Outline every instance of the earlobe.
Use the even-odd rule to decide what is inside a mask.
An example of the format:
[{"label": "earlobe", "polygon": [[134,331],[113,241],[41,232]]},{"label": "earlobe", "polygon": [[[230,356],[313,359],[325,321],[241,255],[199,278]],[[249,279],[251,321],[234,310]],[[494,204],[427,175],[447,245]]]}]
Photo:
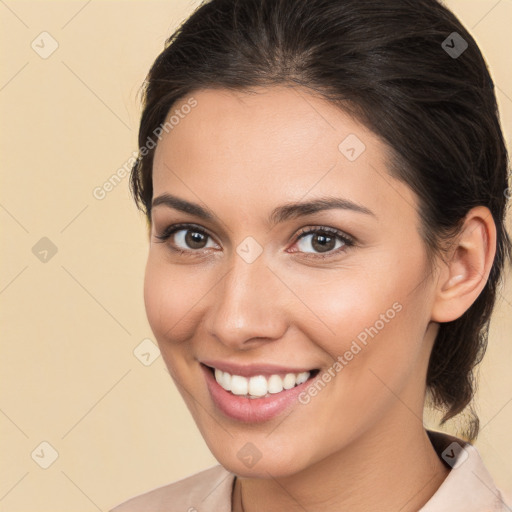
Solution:
[{"label": "earlobe", "polygon": [[472,209],[466,216],[464,223],[451,248],[447,253],[447,258],[444,262],[439,276],[437,289],[432,311],[432,320],[438,322],[447,322],[455,320],[464,314],[478,297],[486,283],[493,263],[496,250],[496,229],[492,215],[488,208],[481,206]]}]

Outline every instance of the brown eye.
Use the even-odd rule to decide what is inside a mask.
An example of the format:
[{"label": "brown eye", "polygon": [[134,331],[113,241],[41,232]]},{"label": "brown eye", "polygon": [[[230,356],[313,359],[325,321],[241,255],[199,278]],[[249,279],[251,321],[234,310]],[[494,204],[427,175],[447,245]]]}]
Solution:
[{"label": "brown eye", "polygon": [[326,252],[334,249],[336,244],[336,240],[333,236],[321,234],[314,234],[311,240],[311,244],[314,249],[319,252]]},{"label": "brown eye", "polygon": [[208,246],[208,242],[210,238],[209,235],[199,230],[191,228],[184,229],[179,229],[174,232],[174,244],[178,249],[185,250],[200,250],[209,247],[214,247],[215,244]]},{"label": "brown eye", "polygon": [[206,234],[197,231],[187,230],[182,230],[186,232],[184,239],[185,244],[188,248],[197,249],[201,249],[205,247],[206,241],[208,237]]},{"label": "brown eye", "polygon": [[[171,249],[183,253],[187,252],[192,253],[201,251],[201,250],[216,246],[210,236],[201,229],[192,225],[171,225],[161,234],[155,237],[163,242],[169,241]],[[210,245],[207,244],[211,241]]]},{"label": "brown eye", "polygon": [[299,248],[303,252],[313,252],[306,249],[311,246],[315,252],[319,252],[321,253],[331,251],[344,245],[341,241],[337,247],[336,246],[337,240],[334,236],[317,232],[301,237],[298,243]]},{"label": "brown eye", "polygon": [[322,257],[328,257],[334,255],[348,247],[354,245],[353,240],[339,231],[332,228],[322,228],[310,229],[301,233],[296,243],[299,250],[298,252],[303,252],[313,257],[317,256]]}]

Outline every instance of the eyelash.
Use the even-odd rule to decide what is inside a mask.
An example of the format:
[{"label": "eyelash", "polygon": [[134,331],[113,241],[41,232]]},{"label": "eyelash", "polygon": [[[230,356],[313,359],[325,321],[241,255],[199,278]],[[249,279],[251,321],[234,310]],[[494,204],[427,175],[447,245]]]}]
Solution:
[{"label": "eyelash", "polygon": [[[310,234],[328,234],[334,236],[345,245],[324,254],[318,253],[302,253],[312,258],[322,259],[332,257],[340,252],[345,251],[347,247],[351,247],[355,245],[355,240],[344,233],[336,229],[324,226],[313,226],[315,227],[305,228],[298,233],[294,241],[294,244],[304,237]],[[200,233],[210,238],[212,238],[204,229],[197,225],[189,223],[182,223],[168,226],[161,235],[154,235],[161,243],[168,241],[173,234],[184,229]],[[201,250],[187,250],[174,247],[170,245],[172,251],[194,257],[196,253]]]}]

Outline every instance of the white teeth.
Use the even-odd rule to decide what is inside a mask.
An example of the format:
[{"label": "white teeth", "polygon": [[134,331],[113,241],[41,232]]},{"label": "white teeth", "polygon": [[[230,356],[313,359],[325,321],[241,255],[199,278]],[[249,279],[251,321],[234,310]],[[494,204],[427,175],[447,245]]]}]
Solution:
[{"label": "white teeth", "polygon": [[[231,375],[228,373],[215,368],[214,370],[216,382],[217,381],[225,390],[230,391],[231,389]],[[239,393],[234,393],[237,394]]]},{"label": "white teeth", "polygon": [[222,379],[223,384],[222,385],[225,390],[230,390],[231,388],[231,375],[225,372],[223,372]]},{"label": "white teeth", "polygon": [[244,395],[250,398],[256,398],[263,397],[269,394],[275,394],[292,388],[307,381],[310,376],[310,371],[302,372],[297,374],[291,373],[286,374],[284,378],[276,374],[271,375],[268,379],[263,375],[259,375],[248,378],[242,376],[230,374],[215,368],[215,379],[220,386],[236,395]]},{"label": "white teeth", "polygon": [[296,376],[291,373],[287,373],[283,381],[283,386],[286,390],[290,389],[294,387],[296,382]]},{"label": "white teeth", "polygon": [[265,377],[260,375],[261,376],[254,376],[249,379],[248,394],[259,397],[264,396],[267,392],[267,382]]},{"label": "white teeth", "polygon": [[301,384],[305,382],[306,382],[309,377],[309,372],[303,372],[297,375],[297,379],[296,381],[297,385]]},{"label": "white teeth", "polygon": [[268,380],[268,392],[273,394],[274,393],[278,393],[282,391],[283,389],[283,382],[282,378],[278,375],[271,375]]},{"label": "white teeth", "polygon": [[236,395],[244,395],[248,394],[248,380],[244,377],[236,375],[232,375],[231,378],[231,392]]}]

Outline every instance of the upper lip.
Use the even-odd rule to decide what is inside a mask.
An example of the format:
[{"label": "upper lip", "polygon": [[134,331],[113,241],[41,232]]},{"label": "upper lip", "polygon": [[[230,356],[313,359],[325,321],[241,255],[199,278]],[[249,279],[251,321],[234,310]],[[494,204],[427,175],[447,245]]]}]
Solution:
[{"label": "upper lip", "polygon": [[227,372],[232,375],[237,375],[247,377],[259,375],[265,375],[280,374],[310,372],[315,368],[308,367],[292,368],[285,366],[263,363],[242,365],[231,362],[214,360],[201,360],[200,362],[204,365]]}]

